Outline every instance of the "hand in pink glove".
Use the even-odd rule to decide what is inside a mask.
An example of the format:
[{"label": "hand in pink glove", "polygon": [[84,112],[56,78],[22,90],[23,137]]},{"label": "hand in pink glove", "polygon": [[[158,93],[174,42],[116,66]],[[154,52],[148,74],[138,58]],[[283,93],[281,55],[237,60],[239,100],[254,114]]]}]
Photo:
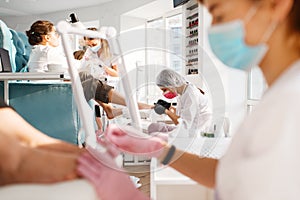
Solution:
[{"label": "hand in pink glove", "polygon": [[168,140],[169,134],[167,133],[158,132],[154,132],[149,134],[151,135],[151,136],[159,138],[164,141],[167,142],[168,142]]},{"label": "hand in pink glove", "polygon": [[111,125],[106,129],[105,134],[105,136],[107,140],[115,145],[122,151],[134,154],[143,155],[145,155],[151,157],[157,157],[163,152],[163,148],[166,144],[166,142],[157,137],[150,136],[145,134],[140,131],[129,126],[124,126],[120,127],[116,125]]},{"label": "hand in pink glove", "polygon": [[97,141],[100,145],[104,146],[109,154],[114,158],[118,156],[119,154],[120,156],[120,152],[119,150],[115,145],[110,143],[110,142],[106,140],[104,133],[103,131],[102,134],[97,137]]},{"label": "hand in pink glove", "polygon": [[[102,200],[118,200],[122,199],[127,200],[149,200],[150,198],[145,196],[143,193],[136,189],[134,185],[130,179],[128,175],[121,171],[121,169],[114,165],[110,163],[110,164],[114,166],[109,166],[104,163],[100,162],[96,159],[89,153],[85,153],[79,157],[78,161],[78,165],[77,169],[78,173],[90,181],[94,186],[99,198]],[[98,157],[105,155],[106,158],[101,160],[107,159],[107,152],[97,156]],[[113,161],[112,157],[110,161]]]}]

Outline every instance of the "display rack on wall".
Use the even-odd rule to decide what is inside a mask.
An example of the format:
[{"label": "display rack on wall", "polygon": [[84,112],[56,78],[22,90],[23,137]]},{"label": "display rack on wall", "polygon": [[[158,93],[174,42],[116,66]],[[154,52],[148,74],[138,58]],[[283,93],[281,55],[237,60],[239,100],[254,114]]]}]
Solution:
[{"label": "display rack on wall", "polygon": [[185,23],[185,62],[186,60],[185,67],[185,74],[187,75],[194,74],[198,74],[200,70],[199,67],[200,56],[199,55],[200,51],[198,46],[202,44],[201,37],[201,30],[200,26],[201,20],[201,8],[196,0],[191,0],[183,6],[183,16]]}]

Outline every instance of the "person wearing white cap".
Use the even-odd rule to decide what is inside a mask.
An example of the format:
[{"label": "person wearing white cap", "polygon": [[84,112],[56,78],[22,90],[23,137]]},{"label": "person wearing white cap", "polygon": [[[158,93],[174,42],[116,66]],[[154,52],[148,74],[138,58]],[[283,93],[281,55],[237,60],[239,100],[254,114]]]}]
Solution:
[{"label": "person wearing white cap", "polygon": [[204,131],[208,131],[211,125],[212,117],[212,112],[210,107],[208,104],[208,99],[206,94],[201,90],[191,83],[185,80],[183,76],[173,70],[169,69],[164,69],[157,75],[156,80],[156,85],[163,91],[163,95],[168,99],[172,99],[177,97],[177,107],[176,112],[172,112],[171,109],[168,109],[157,103],[154,109],[158,114],[167,114],[177,126],[181,122],[184,129],[188,130],[190,136],[195,136],[196,133],[199,133]]},{"label": "person wearing white cap", "polygon": [[[89,73],[98,79],[104,79],[108,76],[114,77],[118,77],[118,69],[116,60],[116,56],[111,52],[109,44],[107,40],[106,39],[94,38],[84,37],[85,42],[88,47],[82,59],[81,67],[80,67],[79,71],[85,71]],[[106,27],[102,27],[99,32],[104,32],[108,39],[115,35],[115,29]],[[88,30],[97,31],[98,31],[98,29],[94,27],[90,27],[92,28],[88,28]]]}]

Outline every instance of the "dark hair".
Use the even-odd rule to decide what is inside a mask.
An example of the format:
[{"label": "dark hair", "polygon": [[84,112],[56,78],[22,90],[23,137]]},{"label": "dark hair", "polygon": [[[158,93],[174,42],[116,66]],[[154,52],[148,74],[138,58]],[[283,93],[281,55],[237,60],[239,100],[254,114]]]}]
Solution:
[{"label": "dark hair", "polygon": [[293,30],[294,30],[300,33],[300,0],[294,0],[294,3],[289,16],[290,22],[290,26],[293,32]]},{"label": "dark hair", "polygon": [[[91,27],[87,28],[87,30],[98,31],[98,29],[94,27]],[[89,38],[84,36],[84,40],[88,40],[86,39],[91,40],[96,39],[94,38]]]},{"label": "dark hair", "polygon": [[30,30],[26,31],[26,35],[28,36],[28,40],[31,45],[37,45],[41,43],[42,41],[42,35],[46,35],[52,31],[54,24],[49,21],[44,20],[39,20],[35,22],[31,25],[31,26]]},{"label": "dark hair", "polygon": [[74,58],[77,60],[81,60],[83,57],[85,53],[85,50],[76,50],[78,51],[74,51],[73,54]]},{"label": "dark hair", "polygon": [[[288,16],[289,26],[290,31],[292,32],[296,32],[300,33],[300,0],[294,0],[293,5],[290,12]],[[253,1],[257,1],[258,2],[263,0],[251,0]],[[200,0],[198,1],[201,2]]]}]

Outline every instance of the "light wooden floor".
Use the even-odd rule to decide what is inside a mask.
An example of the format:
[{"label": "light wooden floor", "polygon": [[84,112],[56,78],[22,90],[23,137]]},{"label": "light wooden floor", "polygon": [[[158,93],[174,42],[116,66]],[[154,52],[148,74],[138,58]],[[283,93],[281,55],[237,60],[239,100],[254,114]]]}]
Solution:
[{"label": "light wooden floor", "polygon": [[128,172],[130,175],[135,176],[139,178],[140,178],[140,182],[142,185],[139,189],[148,196],[150,197],[150,166],[148,165],[142,165],[140,166],[126,166],[124,167]]}]

